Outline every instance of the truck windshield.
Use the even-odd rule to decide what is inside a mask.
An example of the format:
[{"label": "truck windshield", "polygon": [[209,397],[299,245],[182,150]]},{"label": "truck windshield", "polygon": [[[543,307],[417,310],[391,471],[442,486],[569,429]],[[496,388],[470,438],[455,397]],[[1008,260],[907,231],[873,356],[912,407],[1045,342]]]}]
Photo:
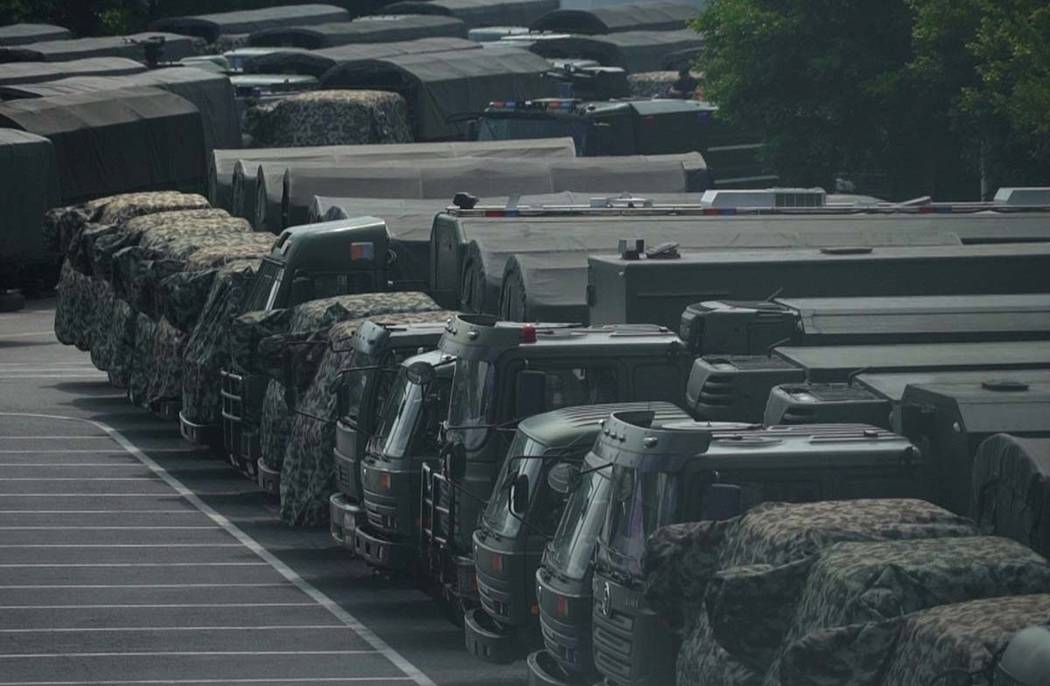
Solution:
[{"label": "truck windshield", "polygon": [[[544,499],[538,496],[539,491],[547,486],[543,477],[545,460],[541,458],[546,449],[545,445],[529,438],[524,433],[518,432],[510,446],[494,491],[483,516],[483,522],[490,531],[498,535],[515,538],[522,526],[520,517],[528,517],[528,513],[515,515],[510,512],[511,486],[518,475],[525,474],[529,478],[530,514],[532,504]],[[537,459],[509,459],[533,457]]]},{"label": "truck windshield", "polygon": [[479,141],[533,139],[572,136],[577,150],[584,150],[587,126],[582,122],[574,122],[570,120],[535,116],[513,117],[501,116],[497,117],[482,117],[479,122],[478,137]]},{"label": "truck windshield", "polygon": [[[578,486],[570,497],[550,546],[550,562],[563,574],[572,579],[584,579],[588,571],[596,539],[604,522],[609,502],[610,481],[607,469],[597,469],[583,475]],[[588,464],[586,468],[595,469]]]},{"label": "truck windshield", "polygon": [[399,458],[413,455],[435,455],[438,449],[438,432],[441,420],[447,415],[451,380],[446,376],[438,375],[426,386],[409,381],[407,368],[402,368],[389,390],[389,396],[384,404],[379,428],[372,447],[387,458]]},{"label": "truck windshield", "polygon": [[611,486],[610,511],[606,528],[602,535],[603,546],[598,562],[611,565],[635,578],[642,577],[641,563],[648,537],[658,528],[678,521],[679,475],[662,472],[639,472],[634,469],[617,466],[613,469]]},{"label": "truck windshield", "polygon": [[266,310],[271,309],[278,290],[279,290],[283,274],[283,264],[264,259],[261,264],[259,270],[254,277],[252,289],[246,303],[245,312]]},{"label": "truck windshield", "polygon": [[353,423],[357,424],[362,404],[368,384],[378,377],[379,371],[374,368],[379,362],[375,357],[362,352],[355,352],[352,357],[351,368],[346,374],[343,382],[341,416]]},{"label": "truck windshield", "polygon": [[449,425],[461,438],[464,446],[468,451],[476,449],[485,441],[491,408],[494,402],[493,393],[495,382],[494,366],[487,361],[458,358],[455,364],[448,418]]}]

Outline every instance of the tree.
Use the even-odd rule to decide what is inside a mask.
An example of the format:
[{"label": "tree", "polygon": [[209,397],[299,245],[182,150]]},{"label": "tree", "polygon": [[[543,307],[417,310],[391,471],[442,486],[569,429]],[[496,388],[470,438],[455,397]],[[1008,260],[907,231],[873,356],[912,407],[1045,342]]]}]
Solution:
[{"label": "tree", "polygon": [[696,24],[705,35],[703,62],[705,92],[729,118],[762,133],[768,139],[771,162],[787,183],[831,185],[839,172],[857,181],[860,189],[897,198],[927,194],[944,199],[973,197],[998,185],[1050,183],[1047,164],[1050,159],[1050,60],[1050,9],[1044,0],[887,0],[877,3],[852,0],[715,0]]}]

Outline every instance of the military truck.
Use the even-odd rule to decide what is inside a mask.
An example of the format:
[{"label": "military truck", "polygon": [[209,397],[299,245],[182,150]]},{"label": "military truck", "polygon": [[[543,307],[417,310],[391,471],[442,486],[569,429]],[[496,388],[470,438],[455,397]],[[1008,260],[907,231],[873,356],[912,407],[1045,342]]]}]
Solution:
[{"label": "military truck", "polygon": [[695,417],[717,421],[762,421],[771,391],[774,387],[808,382],[825,384],[846,382],[857,373],[985,370],[990,377],[1000,370],[1047,369],[1050,365],[1050,346],[1043,341],[995,342],[821,346],[798,347],[786,346],[773,348],[767,355],[713,355],[696,358],[686,389],[686,407]]},{"label": "military truck", "polygon": [[[434,349],[404,359],[382,405],[376,408],[375,430],[362,447],[360,434],[353,436],[341,428],[337,456],[337,478],[341,490],[330,499],[332,536],[373,567],[391,572],[410,573],[416,569],[419,510],[419,483],[423,461],[435,461],[438,451],[439,426],[448,411],[454,359]],[[412,336],[419,342],[434,345],[438,338],[431,329]],[[358,460],[348,460],[344,450],[358,450]],[[355,445],[346,445],[353,438]]]},{"label": "military truck", "polygon": [[403,375],[399,375],[404,361],[435,347],[445,327],[441,323],[426,324],[390,325],[368,321],[355,332],[350,344],[354,352],[340,384],[338,395],[338,418],[336,428],[336,445],[332,452],[338,491],[331,496],[330,505],[333,538],[351,550],[354,545],[352,532],[362,517],[363,493],[360,478],[360,465],[372,436],[382,424],[381,415],[392,389],[404,382]]},{"label": "military truck", "polygon": [[777,298],[760,301],[708,301],[690,305],[682,314],[680,335],[695,354],[763,354],[776,345],[821,345],[956,341],[1050,339],[1050,294],[1036,294],[829,298]]},{"label": "military truck", "polygon": [[761,188],[776,184],[778,176],[768,173],[761,159],[762,143],[737,130],[717,117],[717,107],[709,103],[693,100],[669,99],[633,99],[594,101],[559,98],[545,98],[528,101],[493,101],[481,114],[465,115],[476,120],[477,140],[505,140],[569,136],[573,137],[579,156],[597,156],[663,154],[696,151],[704,156],[716,188]]},{"label": "military truck", "polygon": [[[242,312],[266,311],[289,307],[314,299],[345,294],[388,290],[387,257],[389,238],[383,221],[373,217],[360,217],[355,219],[289,228],[279,235],[270,254],[264,258],[244,302]],[[266,385],[266,377],[234,369],[222,370],[222,399],[223,445],[231,463],[253,471],[259,457],[258,426],[262,400]],[[182,418],[182,433],[189,437],[205,434],[209,428],[191,424]]]},{"label": "military truck", "polygon": [[635,686],[673,683],[677,645],[666,622],[645,600],[642,560],[648,536],[658,528],[679,522],[724,519],[764,501],[806,501],[915,496],[923,463],[918,449],[904,437],[866,425],[814,425],[794,427],[767,427],[735,432],[714,432],[704,424],[654,422],[651,413],[616,413],[606,422],[592,449],[608,467],[608,512],[597,540],[592,583],[594,660],[597,668],[609,685]]},{"label": "military truck", "polygon": [[690,419],[681,409],[668,403],[654,402],[568,407],[533,416],[520,422],[474,535],[475,566],[481,607],[469,611],[465,617],[465,637],[468,650],[477,657],[496,662],[508,662],[524,655],[539,635],[538,615],[535,592],[535,575],[543,550],[559,523],[569,488],[568,477],[589,451],[604,421],[613,411],[652,411],[664,421]]},{"label": "military truck", "polygon": [[504,323],[483,315],[460,315],[451,322],[437,349],[456,358],[449,409],[437,461],[423,464],[420,513],[420,560],[424,574],[452,607],[452,616],[462,618],[463,611],[476,604],[477,591],[473,552],[473,533],[508,448],[512,430],[521,419],[558,408],[621,401],[681,399],[684,371],[690,362],[678,337],[664,328],[645,325],[586,328],[562,325]]}]

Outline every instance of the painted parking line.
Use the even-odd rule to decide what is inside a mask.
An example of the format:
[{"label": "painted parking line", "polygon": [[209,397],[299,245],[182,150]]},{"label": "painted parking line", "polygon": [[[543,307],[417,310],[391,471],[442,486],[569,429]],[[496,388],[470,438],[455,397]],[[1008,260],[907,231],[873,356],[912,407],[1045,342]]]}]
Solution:
[{"label": "painted parking line", "polygon": [[[108,435],[121,447],[153,472],[177,494],[223,529],[282,577],[315,602],[317,607],[351,629],[375,651],[400,672],[400,680],[411,681],[422,686],[434,686],[433,681],[352,615],[304,579],[295,571],[225,517],[213,509],[198,496],[114,428],[99,422],[55,415],[0,413],[0,417],[32,418],[88,424]],[[270,677],[261,681],[218,680],[211,683],[297,683],[294,679],[274,679]],[[3,620],[18,622],[17,626],[28,629],[25,617],[8,617]],[[62,610],[60,616],[65,622],[75,618],[76,611]],[[209,683],[184,679],[175,681],[163,680],[156,683]],[[162,619],[168,611],[160,610],[149,614],[152,619]],[[350,681],[374,681],[376,677],[361,677]],[[6,611],[3,615],[20,615],[22,611]],[[281,608],[281,612],[289,616],[294,610]],[[132,681],[128,683],[146,683],[139,681]],[[107,683],[122,683],[116,680]]]},{"label": "painted parking line", "polygon": [[308,684],[312,683],[349,684],[391,682],[405,682],[412,681],[410,677],[399,676],[395,677],[305,677],[270,679],[234,679],[126,680],[82,681],[0,681],[0,686],[98,686],[102,685],[123,686],[156,686],[170,685],[187,686],[219,684]]}]

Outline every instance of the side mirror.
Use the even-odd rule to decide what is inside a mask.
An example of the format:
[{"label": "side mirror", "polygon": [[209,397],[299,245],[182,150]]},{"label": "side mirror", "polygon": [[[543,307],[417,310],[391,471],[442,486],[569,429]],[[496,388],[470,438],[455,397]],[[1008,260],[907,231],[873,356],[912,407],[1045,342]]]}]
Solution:
[{"label": "side mirror", "polygon": [[312,278],[303,276],[296,276],[292,282],[290,292],[290,306],[297,305],[314,299],[314,283]]},{"label": "side mirror", "polygon": [[566,462],[560,462],[551,468],[548,474],[548,485],[554,492],[562,496],[566,496],[575,489],[576,483],[578,485],[580,468],[577,464]]},{"label": "side mirror", "polygon": [[433,365],[426,362],[415,362],[408,367],[406,371],[406,375],[409,381],[421,386],[429,386],[433,381],[436,375]]},{"label": "side mirror", "polygon": [[515,416],[520,420],[546,411],[546,374],[540,371],[528,370],[519,371],[516,379],[515,408]]},{"label": "side mirror", "polygon": [[449,447],[447,455],[447,465],[448,477],[454,481],[458,481],[462,480],[466,472],[466,450],[461,444],[457,443]]},{"label": "side mirror", "polygon": [[528,476],[525,474],[519,474],[514,480],[511,485],[510,498],[509,505],[511,512],[519,516],[523,516],[527,513],[530,497],[530,489]]}]

